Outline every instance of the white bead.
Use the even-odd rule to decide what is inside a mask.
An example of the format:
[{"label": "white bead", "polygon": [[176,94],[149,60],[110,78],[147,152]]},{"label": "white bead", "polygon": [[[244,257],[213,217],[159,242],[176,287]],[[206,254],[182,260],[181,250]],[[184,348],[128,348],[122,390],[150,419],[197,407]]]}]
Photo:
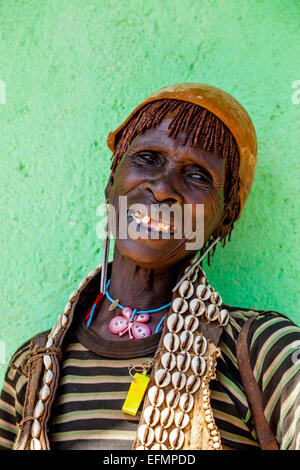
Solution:
[{"label": "white bead", "polygon": [[184,435],[183,431],[176,428],[172,430],[169,436],[169,440],[172,449],[177,450],[181,448],[184,442]]},{"label": "white bead", "polygon": [[30,445],[30,449],[33,450],[41,450],[41,444],[39,440],[35,438],[34,438],[32,439],[31,440]]},{"label": "white bead", "polygon": [[69,300],[65,307],[63,313],[66,315],[68,315],[72,306],[71,302]]},{"label": "white bead", "polygon": [[78,290],[80,290],[84,288],[87,284],[88,283],[88,279],[86,278],[84,279],[80,282],[78,286]]},{"label": "white bead", "polygon": [[42,401],[43,400],[38,400],[38,401],[35,407],[34,413],[34,417],[37,418],[41,417],[44,411],[44,405]]},{"label": "white bead", "polygon": [[98,272],[98,271],[99,270],[95,269],[91,271],[90,271],[88,275],[88,278],[91,278],[95,276]]},{"label": "white bead", "polygon": [[53,374],[51,370],[49,369],[46,373],[45,375],[44,382],[49,385],[52,382],[53,378]]},{"label": "white bead", "polygon": [[52,346],[53,344],[53,339],[50,337],[49,337],[46,344],[46,348],[48,348]]},{"label": "white bead", "polygon": [[146,425],[143,425],[138,428],[138,436],[140,440],[143,445],[147,446],[151,445],[154,439],[154,429]]},{"label": "white bead", "polygon": [[50,393],[50,389],[48,385],[46,384],[44,384],[39,393],[39,398],[43,401],[44,401],[49,397]]},{"label": "white bead", "polygon": [[51,332],[51,337],[54,338],[55,338],[55,337],[59,331],[61,327],[60,326],[59,322],[57,322],[54,326]]},{"label": "white bead", "polygon": [[37,438],[39,437],[41,429],[41,426],[38,420],[36,418],[33,422],[31,430],[32,437]]},{"label": "white bead", "polygon": [[144,414],[144,418],[145,422],[147,425],[152,427],[156,425],[157,424],[160,417],[160,414],[159,409],[152,406],[149,406],[145,409]]},{"label": "white bead", "polygon": [[69,298],[69,302],[72,303],[76,300],[78,296],[78,292],[77,291],[73,291],[70,295]]},{"label": "white bead", "polygon": [[45,355],[43,361],[45,366],[47,370],[51,368],[52,368],[52,360],[50,356],[49,355]]},{"label": "white bead", "polygon": [[62,327],[64,328],[67,324],[68,323],[68,319],[66,315],[64,314],[63,313],[60,319],[61,328]]}]

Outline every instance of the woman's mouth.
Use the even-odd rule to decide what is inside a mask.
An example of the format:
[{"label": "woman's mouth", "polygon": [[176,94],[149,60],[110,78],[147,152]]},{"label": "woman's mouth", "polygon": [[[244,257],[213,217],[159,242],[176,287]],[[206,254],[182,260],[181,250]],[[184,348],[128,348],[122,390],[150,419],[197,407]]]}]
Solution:
[{"label": "woman's mouth", "polygon": [[158,221],[146,214],[144,214],[140,211],[136,211],[129,209],[128,212],[128,217],[135,221],[135,222],[139,228],[138,231],[141,231],[142,228],[147,230],[148,233],[154,232],[159,233],[173,234],[175,233],[173,224],[169,224]]}]

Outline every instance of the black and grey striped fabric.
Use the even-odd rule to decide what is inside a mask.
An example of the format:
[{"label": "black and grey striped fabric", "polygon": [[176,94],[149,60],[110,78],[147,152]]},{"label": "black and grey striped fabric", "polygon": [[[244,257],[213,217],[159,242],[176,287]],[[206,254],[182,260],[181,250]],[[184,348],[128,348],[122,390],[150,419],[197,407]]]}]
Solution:
[{"label": "black and grey striped fabric", "polygon": [[[134,359],[110,359],[99,356],[80,343],[75,334],[72,334],[64,348],[59,385],[49,425],[49,433],[51,449],[95,449],[118,450],[130,449],[136,433],[140,412],[135,418],[121,411],[131,380],[128,371],[128,366],[144,363],[151,359],[151,355]],[[300,363],[299,359],[300,337],[300,329],[290,321],[270,311],[258,317],[252,325],[249,336],[249,343],[251,363],[256,379],[262,391],[265,415],[282,449],[300,449]],[[236,343],[239,331],[244,323],[255,312],[232,309],[230,322],[224,330],[219,345],[223,353],[218,360],[217,377],[211,384],[212,396],[212,406],[224,449],[253,450],[260,449],[238,370],[236,356]],[[4,382],[0,403],[0,450],[12,448],[21,417],[25,393],[26,379],[15,368],[9,367]],[[18,368],[28,349],[28,343],[16,353],[13,360],[14,366]]]}]

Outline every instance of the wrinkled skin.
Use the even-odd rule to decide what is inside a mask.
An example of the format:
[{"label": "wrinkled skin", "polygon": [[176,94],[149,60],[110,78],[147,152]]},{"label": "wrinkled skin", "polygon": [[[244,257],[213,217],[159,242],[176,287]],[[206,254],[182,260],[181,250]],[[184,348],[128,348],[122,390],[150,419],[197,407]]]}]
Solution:
[{"label": "wrinkled skin", "polygon": [[[152,204],[178,204],[182,207],[186,204],[204,204],[204,243],[213,234],[224,232],[224,200],[225,160],[217,154],[193,149],[188,142],[184,145],[184,135],[180,134],[175,138],[167,136],[170,119],[164,119],[160,125],[153,129],[149,129],[134,139],[115,172],[111,174],[105,192],[110,204],[114,205],[118,221],[118,196],[127,196],[128,207],[135,203],[144,203],[148,208]],[[118,298],[121,304],[140,309],[151,309],[159,307],[171,301],[173,288],[177,280],[179,272],[196,252],[186,250],[186,239],[171,239],[116,239],[109,293],[114,298]],[[121,312],[118,308],[111,312],[107,311],[110,303],[106,297],[91,326],[92,330],[107,339],[119,341],[128,340],[128,336],[121,338],[110,333],[108,329],[108,324],[112,316]],[[151,320],[148,324],[153,332],[164,312],[158,312],[151,315]],[[196,214],[193,209],[193,228],[196,227]]]}]

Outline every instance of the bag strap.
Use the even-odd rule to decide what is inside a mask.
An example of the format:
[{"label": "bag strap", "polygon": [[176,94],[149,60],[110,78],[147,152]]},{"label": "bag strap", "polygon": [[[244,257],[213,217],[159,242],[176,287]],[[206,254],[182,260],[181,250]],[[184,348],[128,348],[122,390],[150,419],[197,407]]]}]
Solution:
[{"label": "bag strap", "polygon": [[236,349],[237,355],[237,361],[242,383],[246,396],[252,416],[258,439],[262,450],[279,450],[278,442],[270,428],[265,416],[264,412],[262,394],[260,389],[255,379],[251,366],[248,344],[248,335],[251,326],[258,315],[254,315],[248,320],[244,324],[238,336]]}]

